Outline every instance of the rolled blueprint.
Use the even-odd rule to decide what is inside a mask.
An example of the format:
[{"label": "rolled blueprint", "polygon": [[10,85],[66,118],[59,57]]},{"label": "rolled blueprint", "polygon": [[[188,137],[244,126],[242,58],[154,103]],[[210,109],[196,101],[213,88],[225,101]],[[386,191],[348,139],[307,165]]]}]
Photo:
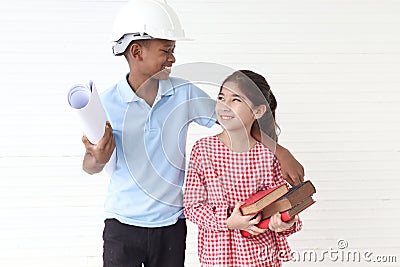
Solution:
[{"label": "rolled blueprint", "polygon": [[107,119],[106,114],[102,105],[97,91],[92,81],[90,81],[88,85],[78,84],[73,86],[70,90],[68,94],[68,100],[71,107],[75,109],[78,114],[79,119],[80,118],[84,133],[85,133],[89,141],[94,144],[97,144],[104,135],[105,127]]},{"label": "rolled blueprint", "polygon": [[[75,85],[69,90],[68,95],[68,100],[69,104],[76,112],[81,121],[81,123],[83,130],[89,141],[93,144],[97,144],[104,135],[107,118],[105,111],[102,105],[97,91],[93,82],[90,80],[88,85],[80,84]],[[115,165],[115,149],[111,158],[106,167],[106,171],[111,174],[114,169]]]}]

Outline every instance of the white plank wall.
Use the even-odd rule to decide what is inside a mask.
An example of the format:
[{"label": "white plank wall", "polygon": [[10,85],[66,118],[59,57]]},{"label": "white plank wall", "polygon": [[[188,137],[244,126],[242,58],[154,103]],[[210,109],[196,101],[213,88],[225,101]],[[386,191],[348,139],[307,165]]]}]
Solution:
[{"label": "white plank wall", "polygon": [[[267,77],[278,99],[278,122],[282,130],[279,143],[289,148],[306,168],[307,178],[312,179],[317,188],[317,204],[302,215],[305,229],[289,238],[297,260],[284,266],[400,266],[400,231],[397,225],[400,218],[400,137],[400,0],[283,0],[279,1],[265,0],[168,0],[178,13],[186,32],[196,41],[177,43],[177,64],[202,61],[258,71]],[[0,145],[0,266],[60,266],[93,267],[101,266],[102,242],[102,206],[108,178],[104,173],[92,177],[80,170],[84,146],[80,142],[82,131],[76,116],[67,105],[66,92],[72,84],[94,80],[100,92],[120,79],[127,70],[125,59],[112,56],[108,39],[114,14],[125,1],[101,0],[12,0],[0,0],[0,82],[1,86],[0,109],[1,120]],[[197,258],[196,227],[189,223],[189,230],[186,267],[199,266]],[[193,126],[190,132],[188,150],[197,138],[217,132]]]}]

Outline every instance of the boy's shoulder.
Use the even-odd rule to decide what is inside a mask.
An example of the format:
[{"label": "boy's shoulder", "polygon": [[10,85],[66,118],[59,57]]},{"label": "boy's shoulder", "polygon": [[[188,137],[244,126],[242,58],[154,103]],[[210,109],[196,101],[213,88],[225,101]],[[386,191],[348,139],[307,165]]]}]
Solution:
[{"label": "boy's shoulder", "polygon": [[195,90],[204,91],[195,83],[200,81],[191,81],[183,78],[172,76],[170,76],[169,79],[170,82],[174,88],[189,88]]},{"label": "boy's shoulder", "polygon": [[104,91],[101,92],[101,95],[111,95],[116,93],[118,89],[118,87],[125,86],[129,86],[127,82],[127,81],[123,79],[112,85],[107,87]]},{"label": "boy's shoulder", "polygon": [[191,86],[194,84],[190,81],[182,78],[171,76],[170,75],[169,79],[171,83],[174,87],[178,87],[188,85],[186,86]]},{"label": "boy's shoulder", "polygon": [[121,102],[120,99],[121,98],[119,92],[118,94],[117,85],[119,84],[112,85],[114,86],[109,87],[101,92],[99,96],[103,105],[106,106],[114,104],[117,102]]},{"label": "boy's shoulder", "polygon": [[107,88],[103,91],[102,90],[101,95],[108,95],[113,94],[114,91],[115,93],[117,86],[117,84],[115,84]]}]

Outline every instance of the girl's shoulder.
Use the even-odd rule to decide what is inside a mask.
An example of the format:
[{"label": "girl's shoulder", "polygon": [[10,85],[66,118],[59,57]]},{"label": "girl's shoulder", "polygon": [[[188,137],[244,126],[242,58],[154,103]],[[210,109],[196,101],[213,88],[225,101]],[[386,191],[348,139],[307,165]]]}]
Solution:
[{"label": "girl's shoulder", "polygon": [[219,136],[209,136],[200,139],[196,141],[191,151],[195,151],[199,153],[203,153],[208,156],[214,155],[218,155],[222,154],[229,155],[232,153],[222,142],[218,137]]},{"label": "girl's shoulder", "polygon": [[253,147],[253,151],[254,149],[255,153],[262,154],[267,157],[269,158],[273,158],[276,157],[274,151],[272,151],[272,150],[261,143],[257,141],[256,145]]},{"label": "girl's shoulder", "polygon": [[217,136],[207,136],[209,137],[205,137],[201,138],[195,142],[193,148],[197,148],[210,149],[216,148],[214,147],[217,146],[219,142],[219,140]]},{"label": "girl's shoulder", "polygon": [[207,158],[213,154],[213,149],[215,145],[214,146],[213,138],[211,137],[203,137],[205,138],[201,138],[196,141],[195,142],[191,150],[191,157],[200,158]]}]

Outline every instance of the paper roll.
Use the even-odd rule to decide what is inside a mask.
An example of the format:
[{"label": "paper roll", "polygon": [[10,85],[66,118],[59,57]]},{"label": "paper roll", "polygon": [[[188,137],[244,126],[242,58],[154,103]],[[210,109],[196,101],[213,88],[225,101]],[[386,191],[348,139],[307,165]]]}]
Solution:
[{"label": "paper roll", "polygon": [[89,141],[94,144],[97,144],[104,135],[105,127],[107,119],[106,114],[102,105],[97,91],[93,82],[89,81],[89,86],[81,84],[74,85],[70,90],[68,96],[68,100],[71,107],[76,110],[81,121],[84,133],[85,133]]},{"label": "paper roll", "polygon": [[[102,105],[97,91],[93,82],[89,80],[89,85],[79,84],[72,86],[68,93],[68,100],[69,104],[76,112],[81,121],[81,123],[83,130],[89,141],[93,144],[97,144],[104,135],[107,118],[105,111]],[[115,165],[115,149],[106,167],[106,171],[111,174],[114,169]]]}]

